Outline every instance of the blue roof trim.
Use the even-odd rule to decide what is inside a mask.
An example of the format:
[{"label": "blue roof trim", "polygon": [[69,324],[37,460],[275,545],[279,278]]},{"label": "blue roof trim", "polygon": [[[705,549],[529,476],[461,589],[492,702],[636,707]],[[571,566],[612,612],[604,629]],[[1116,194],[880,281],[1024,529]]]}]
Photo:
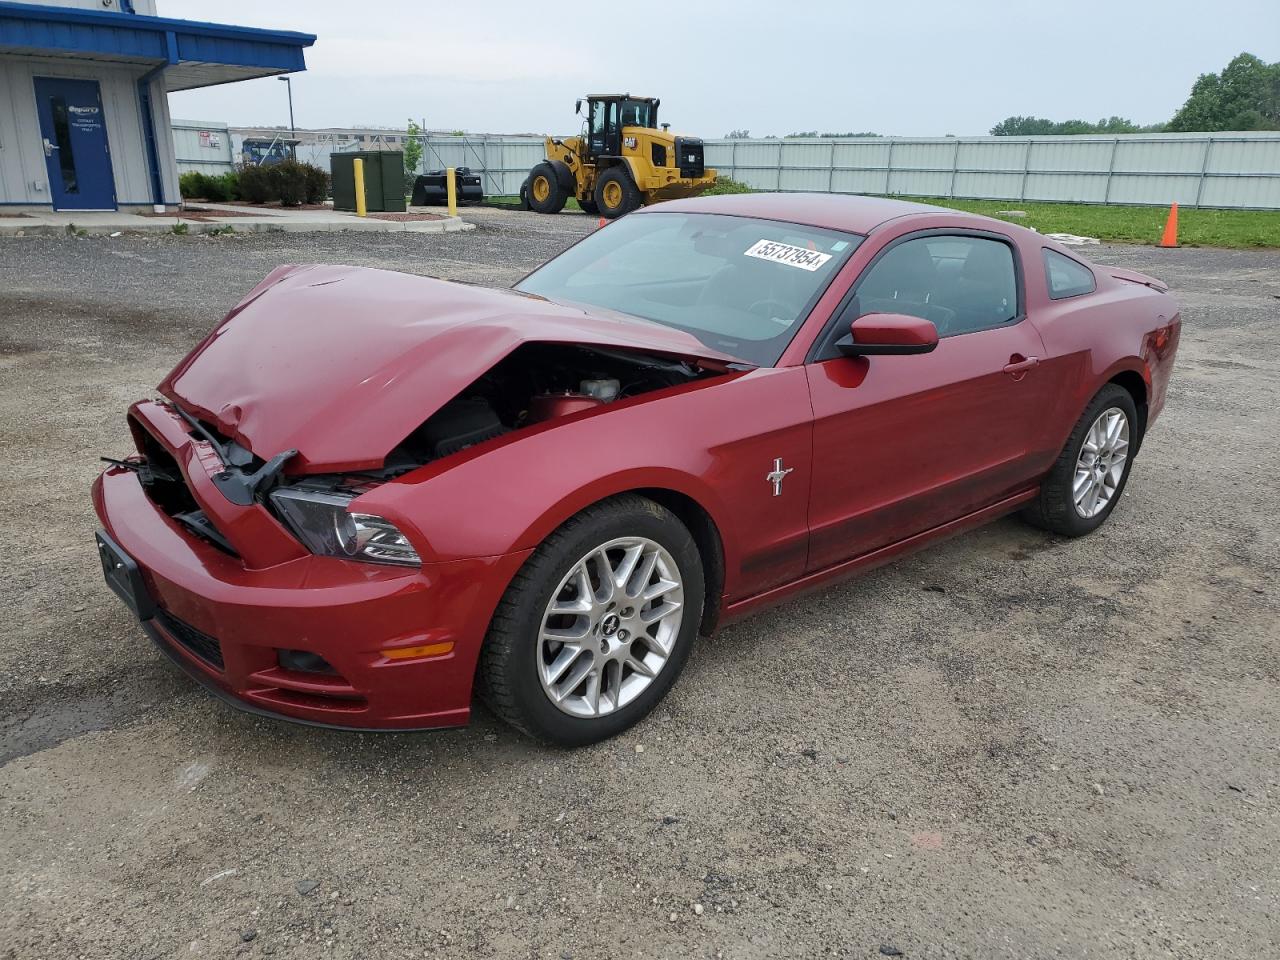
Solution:
[{"label": "blue roof trim", "polygon": [[28,48],[34,50],[106,55],[173,63],[170,43],[176,46],[178,62],[197,62],[252,67],[288,72],[306,70],[303,49],[315,43],[315,35],[285,31],[25,3],[0,2],[0,46]]}]

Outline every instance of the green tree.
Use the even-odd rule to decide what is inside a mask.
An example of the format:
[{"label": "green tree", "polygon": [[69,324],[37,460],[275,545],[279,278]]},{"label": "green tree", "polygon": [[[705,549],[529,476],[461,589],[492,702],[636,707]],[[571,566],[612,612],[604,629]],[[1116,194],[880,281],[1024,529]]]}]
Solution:
[{"label": "green tree", "polygon": [[1046,119],[1027,116],[1020,116],[1014,115],[1001,121],[991,128],[990,133],[994,136],[1020,136],[1047,135],[1053,132],[1054,123]]},{"label": "green tree", "polygon": [[422,129],[414,120],[409,119],[406,131],[406,138],[403,145],[403,159],[406,177],[411,179],[416,177],[423,155]]},{"label": "green tree", "polygon": [[795,132],[787,134],[785,138],[818,138],[818,137],[830,139],[851,138],[866,138],[879,137],[879,134],[872,132],[824,132],[820,133],[816,130],[808,131]]},{"label": "green tree", "polygon": [[1023,136],[1117,134],[1147,132],[1157,132],[1162,129],[1164,125],[1141,126],[1125,118],[1113,116],[1093,122],[1077,119],[1056,122],[1048,119],[1028,116],[1011,116],[995,125],[990,132],[993,136]]},{"label": "green tree", "polygon": [[1201,74],[1195,82],[1188,99],[1168,124],[1168,130],[1183,132],[1207,132],[1237,130],[1261,130],[1280,129],[1280,62],[1269,64],[1248,53],[1240,53],[1219,73]]}]

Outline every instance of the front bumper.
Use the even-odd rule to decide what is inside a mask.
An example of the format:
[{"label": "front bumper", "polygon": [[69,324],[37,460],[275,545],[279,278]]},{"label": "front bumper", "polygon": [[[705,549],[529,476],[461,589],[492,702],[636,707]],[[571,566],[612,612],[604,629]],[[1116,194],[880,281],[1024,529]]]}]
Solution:
[{"label": "front bumper", "polygon": [[[134,472],[111,466],[93,485],[94,506],[110,540],[135,563],[145,599],[137,613],[146,632],[187,672],[213,691],[249,710],[307,723],[346,728],[396,730],[456,726],[468,721],[475,664],[493,609],[529,551],[497,557],[429,564],[410,570],[306,554],[257,569],[189,532],[150,500]],[[334,673],[293,670],[281,665],[280,650],[315,654],[332,666]],[[425,646],[438,651],[451,642],[448,652],[402,658],[389,657],[384,651]]]}]

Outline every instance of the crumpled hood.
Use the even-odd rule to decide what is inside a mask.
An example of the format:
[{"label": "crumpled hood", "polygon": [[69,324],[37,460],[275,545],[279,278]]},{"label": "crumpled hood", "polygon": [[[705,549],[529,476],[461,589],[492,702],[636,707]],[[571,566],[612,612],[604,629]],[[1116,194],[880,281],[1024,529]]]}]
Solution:
[{"label": "crumpled hood", "polygon": [[158,385],[161,393],[264,459],[291,448],[299,451],[285,469],[290,474],[369,469],[380,467],[389,453],[427,418],[523,342],[539,341],[604,346],[721,363],[735,362],[682,331],[517,294],[388,271],[345,266],[288,266],[275,269]]}]

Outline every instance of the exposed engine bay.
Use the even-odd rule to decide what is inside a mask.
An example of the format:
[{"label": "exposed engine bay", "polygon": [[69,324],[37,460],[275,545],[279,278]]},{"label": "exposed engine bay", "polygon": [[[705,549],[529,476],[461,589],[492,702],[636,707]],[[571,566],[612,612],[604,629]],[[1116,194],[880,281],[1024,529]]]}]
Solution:
[{"label": "exposed engine bay", "polygon": [[423,423],[388,456],[382,475],[393,476],[503,434],[552,419],[602,407],[617,400],[719,374],[683,361],[619,350],[563,344],[531,343],[516,349]]},{"label": "exposed engine bay", "polygon": [[[293,478],[284,476],[287,463],[297,452],[289,449],[264,460],[172,401],[168,406],[190,426],[190,435],[211,444],[224,468],[212,478],[215,486],[234,504],[264,503],[315,552],[333,553],[332,537],[342,540],[343,550],[381,550],[381,562],[396,562],[396,552],[409,549],[385,530],[357,530],[342,539],[343,524],[354,523],[345,510],[350,500],[378,484],[475,445],[542,422],[603,407],[623,399],[724,374],[720,369],[707,370],[691,362],[626,350],[539,342],[524,344],[498,362],[427,419],[389,453],[382,468],[338,474],[314,474]],[[111,463],[135,472],[151,500],[195,535],[230,553],[236,552],[194,499],[174,458],[139,423],[132,424],[142,458]]]}]

